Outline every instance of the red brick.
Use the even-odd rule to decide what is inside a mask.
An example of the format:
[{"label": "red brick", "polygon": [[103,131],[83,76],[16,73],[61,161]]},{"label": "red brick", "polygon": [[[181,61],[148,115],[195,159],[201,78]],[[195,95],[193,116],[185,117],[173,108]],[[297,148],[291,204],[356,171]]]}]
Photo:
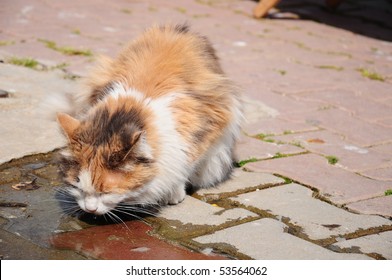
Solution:
[{"label": "red brick", "polygon": [[151,227],[141,222],[135,221],[131,222],[126,222],[127,228],[123,224],[99,226],[86,229],[74,232],[61,233],[54,236],[51,241],[54,247],[58,249],[67,249],[79,252],[84,255],[92,258],[101,259],[123,259],[146,260],[170,260],[185,259],[189,260],[210,259],[224,259],[223,257],[215,255],[208,256],[200,253],[194,252],[184,248],[170,244],[150,235]]}]

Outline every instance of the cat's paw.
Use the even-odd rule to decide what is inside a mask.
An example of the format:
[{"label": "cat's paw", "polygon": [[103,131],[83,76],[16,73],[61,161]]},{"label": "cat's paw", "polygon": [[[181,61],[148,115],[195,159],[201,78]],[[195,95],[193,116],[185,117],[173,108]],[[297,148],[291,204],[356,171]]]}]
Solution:
[{"label": "cat's paw", "polygon": [[168,202],[169,205],[175,205],[181,202],[185,199],[186,193],[184,188],[180,188],[182,189],[177,189],[171,196]]}]

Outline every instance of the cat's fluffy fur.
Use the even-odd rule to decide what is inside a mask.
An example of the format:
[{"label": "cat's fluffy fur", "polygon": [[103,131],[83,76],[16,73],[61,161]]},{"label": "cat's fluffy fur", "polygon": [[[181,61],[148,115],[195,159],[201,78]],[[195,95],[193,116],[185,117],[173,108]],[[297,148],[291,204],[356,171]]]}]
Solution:
[{"label": "cat's fluffy fur", "polygon": [[69,145],[62,153],[60,168],[65,180],[72,186],[70,192],[84,211],[100,215],[112,210],[121,202],[127,202],[133,204],[176,204],[184,200],[186,184],[201,188],[213,186],[229,177],[233,166],[233,149],[239,135],[242,116],[240,96],[237,89],[223,73],[214,50],[206,38],[190,32],[186,25],[153,27],[127,46],[115,60],[105,58],[88,79],[88,92],[82,95],[76,108],[80,112],[77,118],[64,113],[58,113],[58,121],[69,141]]}]

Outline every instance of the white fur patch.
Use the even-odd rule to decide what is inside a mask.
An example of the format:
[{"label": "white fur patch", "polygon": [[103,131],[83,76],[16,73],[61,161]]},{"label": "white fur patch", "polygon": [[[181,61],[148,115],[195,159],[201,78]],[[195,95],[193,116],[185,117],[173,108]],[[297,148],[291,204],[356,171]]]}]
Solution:
[{"label": "white fur patch", "polygon": [[146,98],[143,93],[140,92],[135,89],[126,89],[123,84],[119,83],[115,83],[109,93],[107,97],[111,97],[117,99],[121,96],[126,97],[131,97],[135,99],[136,101],[141,102],[148,101],[149,99],[150,98]]},{"label": "white fur patch", "polygon": [[95,193],[95,191],[94,187],[92,183],[92,179],[91,172],[88,170],[85,169],[81,170],[78,177],[79,179],[78,186],[84,193],[89,194]]},{"label": "white fur patch", "polygon": [[160,156],[158,160],[160,171],[156,178],[152,181],[148,187],[152,196],[156,199],[161,197],[162,190],[166,189],[168,197],[166,202],[175,204],[183,200],[185,193],[185,184],[188,179],[190,166],[189,166],[186,153],[189,149],[188,146],[177,131],[176,124],[172,113],[171,104],[181,94],[173,93],[150,101],[147,105],[151,108],[155,115],[154,123],[160,138]]}]

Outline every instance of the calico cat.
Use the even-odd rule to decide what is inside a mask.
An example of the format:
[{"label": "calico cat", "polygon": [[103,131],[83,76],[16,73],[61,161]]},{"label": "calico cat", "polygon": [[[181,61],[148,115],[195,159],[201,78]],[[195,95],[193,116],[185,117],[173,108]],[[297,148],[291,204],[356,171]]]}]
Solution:
[{"label": "calico cat", "polygon": [[69,184],[68,193],[73,196],[82,210],[97,215],[102,215],[111,211],[121,203],[139,205],[158,204],[163,205],[180,203],[186,196],[185,186],[189,184],[196,188],[206,188],[214,186],[229,177],[233,167],[233,149],[240,132],[240,127],[242,120],[242,105],[239,91],[223,73],[214,49],[206,38],[194,33],[186,25],[168,26],[152,27],[139,38],[129,44],[116,59],[103,59],[87,80],[88,90],[79,96],[79,102],[75,107],[79,113],[76,118],[64,113],[58,113],[57,119],[68,141],[68,147],[61,152],[60,169],[65,181]]}]

